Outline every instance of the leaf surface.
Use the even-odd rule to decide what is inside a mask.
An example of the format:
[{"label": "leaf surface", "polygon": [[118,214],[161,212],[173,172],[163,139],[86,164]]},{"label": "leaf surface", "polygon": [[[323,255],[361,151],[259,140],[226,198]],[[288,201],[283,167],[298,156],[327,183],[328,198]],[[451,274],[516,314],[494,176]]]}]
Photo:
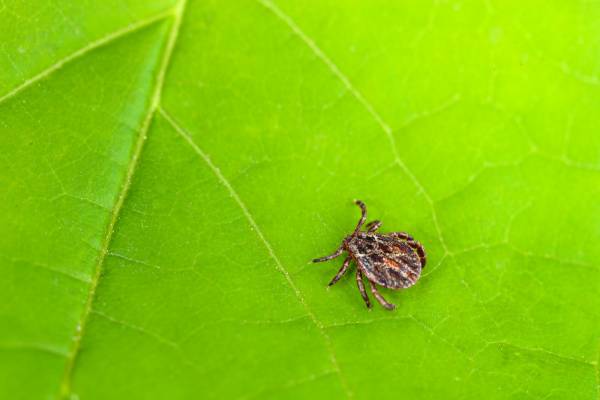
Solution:
[{"label": "leaf surface", "polygon": [[[0,7],[0,227],[0,398],[347,398],[598,399],[600,336],[600,136],[599,91],[600,5],[588,2],[431,2],[296,2],[263,0],[244,2],[126,2],[11,4]],[[364,308],[352,271],[334,287],[324,288],[343,260],[313,266],[308,260],[333,252],[359,219],[354,197],[366,201],[370,218],[383,220],[382,231],[410,231],[427,249],[428,264],[419,283],[406,291],[381,290],[397,311]]]}]

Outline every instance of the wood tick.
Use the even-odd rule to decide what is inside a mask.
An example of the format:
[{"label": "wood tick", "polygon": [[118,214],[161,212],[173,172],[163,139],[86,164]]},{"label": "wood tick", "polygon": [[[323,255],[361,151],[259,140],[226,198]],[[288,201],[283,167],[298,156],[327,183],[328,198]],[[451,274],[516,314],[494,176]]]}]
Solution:
[{"label": "wood tick", "polygon": [[391,289],[401,289],[410,287],[416,283],[426,263],[426,255],[422,245],[405,232],[375,233],[382,223],[378,219],[366,224],[366,232],[361,230],[367,215],[366,205],[360,199],[354,202],[360,207],[362,215],[353,233],[345,238],[340,246],[333,254],[311,260],[316,263],[330,260],[340,256],[345,250],[348,254],[341,268],[329,284],[330,286],[336,283],[347,271],[351,261],[354,260],[357,266],[356,275],[357,285],[367,307],[371,309],[371,304],[365,289],[363,279],[363,273],[369,282],[372,294],[382,306],[389,310],[395,309],[395,305],[386,301],[377,289],[376,284]]}]

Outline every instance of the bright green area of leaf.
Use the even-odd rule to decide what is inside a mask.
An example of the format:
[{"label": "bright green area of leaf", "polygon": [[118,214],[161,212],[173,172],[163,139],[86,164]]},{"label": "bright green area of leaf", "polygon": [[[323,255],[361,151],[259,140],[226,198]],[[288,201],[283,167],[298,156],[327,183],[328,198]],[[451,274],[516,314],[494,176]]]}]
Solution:
[{"label": "bright green area of leaf", "polygon": [[[584,1],[560,2],[298,2],[265,0],[228,2],[52,2],[3,4],[0,8],[0,301],[0,399],[228,398],[595,399],[599,396],[600,304],[600,78],[600,4]],[[324,288],[342,261],[313,265],[308,260],[332,252],[359,217],[351,199],[362,198],[383,229],[410,231],[428,249],[428,265],[420,282],[410,290],[382,293],[399,306],[395,312],[364,308],[351,273],[331,289]]]}]

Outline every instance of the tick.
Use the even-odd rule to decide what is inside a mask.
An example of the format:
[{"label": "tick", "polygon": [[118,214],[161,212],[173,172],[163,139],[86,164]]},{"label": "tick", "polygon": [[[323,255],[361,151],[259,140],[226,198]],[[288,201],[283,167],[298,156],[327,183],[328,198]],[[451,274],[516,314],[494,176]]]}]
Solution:
[{"label": "tick", "polygon": [[363,282],[363,274],[367,278],[372,294],[382,306],[389,310],[393,310],[395,305],[386,301],[377,289],[377,285],[396,290],[410,287],[416,283],[426,263],[425,249],[406,232],[375,233],[381,226],[381,221],[377,220],[370,222],[365,226],[366,231],[360,231],[367,217],[366,205],[360,199],[354,202],[361,208],[361,217],[353,233],[345,238],[340,246],[333,254],[311,260],[315,262],[324,262],[338,257],[345,251],[349,254],[344,261],[342,267],[328,285],[332,287],[347,271],[352,259],[357,264],[356,277],[357,284],[362,297],[367,307],[372,307]]}]

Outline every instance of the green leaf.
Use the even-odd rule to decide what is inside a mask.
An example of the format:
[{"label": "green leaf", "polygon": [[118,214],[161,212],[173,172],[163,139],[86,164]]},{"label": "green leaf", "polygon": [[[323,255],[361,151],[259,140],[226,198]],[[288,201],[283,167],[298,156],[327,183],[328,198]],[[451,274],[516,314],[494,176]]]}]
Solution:
[{"label": "green leaf", "polygon": [[[230,2],[112,1],[5,3],[0,10],[0,398],[45,399],[230,398],[597,399],[599,395],[600,309],[600,78],[600,4],[587,1],[430,2],[299,2],[266,0]],[[370,218],[383,220],[382,231],[410,231],[427,249],[428,264],[419,283],[406,291],[381,290],[397,310],[366,309],[355,286],[354,267],[335,287],[325,288],[342,261],[311,265],[308,260],[333,252],[359,219],[354,197],[366,201]]]}]

